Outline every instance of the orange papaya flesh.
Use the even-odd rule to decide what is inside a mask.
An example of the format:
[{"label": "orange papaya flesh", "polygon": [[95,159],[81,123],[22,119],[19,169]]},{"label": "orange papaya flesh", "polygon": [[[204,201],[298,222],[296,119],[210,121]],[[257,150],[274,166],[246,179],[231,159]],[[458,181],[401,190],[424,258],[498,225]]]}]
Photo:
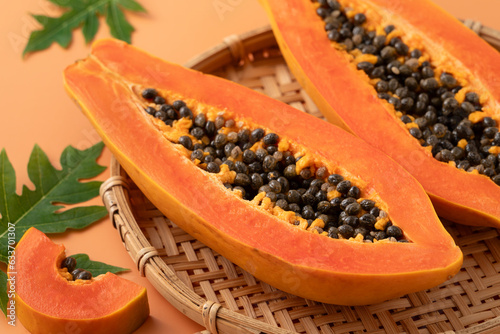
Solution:
[{"label": "orange papaya flesh", "polygon": [[[498,181],[498,142],[491,137],[483,146],[489,151],[482,155],[483,160],[489,156],[495,161],[491,170],[473,164],[467,172],[456,167],[461,167],[458,160],[448,162],[438,161],[433,155],[445,161],[430,145],[413,137],[409,130],[418,126],[414,121],[424,113],[406,119],[406,125],[399,119],[405,114],[377,95],[376,84],[381,80],[357,68],[361,61],[376,63],[376,56],[363,54],[361,49],[347,50],[345,46],[329,40],[325,31],[325,23],[317,14],[318,4],[307,0],[295,0],[284,3],[272,0],[261,0],[267,12],[280,47],[292,71],[328,120],[354,133],[390,156],[409,171],[423,186],[431,198],[438,214],[448,219],[464,224],[500,227],[500,207],[498,203],[500,188],[493,180]],[[467,93],[476,93],[479,100],[475,105],[476,109],[466,117],[474,126],[483,124],[488,117],[493,124],[494,131],[498,133],[500,85],[493,74],[500,69],[500,56],[498,52],[452,17],[430,1],[423,0],[410,2],[394,1],[353,1],[337,1],[351,22],[357,13],[363,13],[367,20],[360,26],[379,35],[387,36],[386,47],[392,37],[398,37],[410,50],[419,49],[423,55],[417,59],[420,69],[424,62],[429,62],[438,84],[442,84],[441,73],[450,74],[456,81],[456,90],[449,90],[457,103],[468,102]],[[458,139],[449,140],[454,145],[464,149],[467,143]],[[395,59],[404,64],[410,57],[409,53],[406,57],[400,55]],[[479,143],[481,134],[476,133],[469,140]],[[389,25],[394,25],[394,31],[388,33],[383,30]],[[400,98],[389,90],[391,97]],[[478,173],[478,168],[483,174],[493,173],[488,176]],[[430,126],[422,126],[422,131]]]},{"label": "orange papaya flesh", "polygon": [[9,277],[15,277],[15,296],[11,299],[15,304],[17,316],[25,328],[32,333],[59,333],[70,329],[76,331],[96,333],[130,333],[137,329],[149,316],[149,309],[146,289],[135,283],[109,273],[95,277],[90,280],[80,280],[72,281],[68,280],[68,273],[59,267],[65,256],[64,246],[55,244],[43,233],[35,228],[29,228],[15,247],[16,266],[13,270],[10,266],[8,272]]},{"label": "orange papaya flesh", "polygon": [[[280,289],[312,300],[348,305],[375,303],[412,291],[417,291],[439,284],[456,273],[462,262],[462,254],[441,224],[421,186],[403,169],[386,156],[355,137],[338,128],[261,94],[222,79],[183,68],[152,56],[143,51],[119,41],[108,39],[95,42],[90,56],[68,67],[64,73],[65,87],[95,127],[107,145],[130,176],[149,199],[175,223],[196,238],[262,280]],[[303,146],[332,166],[340,166],[365,182],[364,191],[368,194],[375,192],[387,206],[387,213],[396,226],[402,227],[411,243],[364,243],[330,238],[301,230],[239,197],[224,187],[216,176],[196,166],[176,144],[167,139],[154,123],[152,117],[144,112],[144,104],[133,90],[154,87],[173,100],[195,101],[201,109],[226,111],[237,119],[244,119]]]},{"label": "orange papaya flesh", "polygon": [[[250,124],[248,120],[231,118],[228,112],[210,108],[197,102],[190,103],[191,108],[182,100],[166,100],[162,93],[152,88],[134,89],[137,95],[143,95],[144,110],[151,115],[153,123],[169,142],[175,143],[179,152],[189,158],[199,167],[213,174],[226,188],[230,189],[238,196],[247,200],[273,215],[299,228],[331,237],[357,241],[376,242],[381,241],[388,242],[395,241],[408,242],[400,228],[391,222],[385,210],[387,206],[374,191],[367,192],[363,181],[354,175],[350,175],[340,166],[335,166],[286,138],[281,138],[276,134]],[[331,179],[327,170],[335,171]],[[221,154],[227,159],[222,163]],[[300,191],[305,191],[300,199]],[[365,192],[370,198],[364,197]]]}]

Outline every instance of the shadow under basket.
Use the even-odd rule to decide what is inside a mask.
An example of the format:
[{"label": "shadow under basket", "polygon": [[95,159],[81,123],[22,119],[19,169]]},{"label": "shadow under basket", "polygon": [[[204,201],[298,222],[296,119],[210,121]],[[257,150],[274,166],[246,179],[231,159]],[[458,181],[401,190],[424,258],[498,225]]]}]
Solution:
[{"label": "shadow under basket", "polygon": [[[174,224],[155,207],[136,186],[113,157],[110,177],[101,188],[101,195],[127,251],[137,264],[137,268],[168,301],[191,319],[206,327],[205,333],[369,333],[461,333],[500,333],[500,245],[499,230],[492,228],[462,226],[444,221],[446,228],[464,253],[464,262],[460,272],[453,278],[435,288],[410,294],[378,304],[352,307],[318,303],[283,292],[259,280],[186,233]],[[237,36],[229,36],[224,42],[194,59],[186,66],[235,81],[320,118],[319,111],[291,74],[280,52],[270,28],[265,27]],[[471,21],[465,21],[467,25],[496,47],[500,45],[498,32]]]}]

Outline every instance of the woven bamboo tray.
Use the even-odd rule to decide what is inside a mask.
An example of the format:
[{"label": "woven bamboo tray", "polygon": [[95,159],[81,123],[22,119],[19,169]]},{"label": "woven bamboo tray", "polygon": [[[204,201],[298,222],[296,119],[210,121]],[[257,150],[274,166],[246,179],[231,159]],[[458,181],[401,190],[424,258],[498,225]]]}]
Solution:
[{"label": "woven bamboo tray", "polygon": [[[385,333],[461,333],[500,333],[500,245],[499,230],[491,228],[471,227],[445,222],[446,227],[464,253],[464,262],[461,271],[450,280],[437,287],[374,305],[350,307],[318,303],[285,293],[257,279],[184,232],[154,207],[113,157],[111,164],[111,177],[102,186],[101,195],[127,251],[137,264],[137,268],[169,302],[190,318],[207,328],[206,333]],[[266,27],[238,36],[227,37],[224,42],[193,60],[187,66],[233,80],[321,118],[316,107],[294,79],[282,57],[270,28]],[[471,21],[465,23],[490,42],[500,48],[500,33]]]}]

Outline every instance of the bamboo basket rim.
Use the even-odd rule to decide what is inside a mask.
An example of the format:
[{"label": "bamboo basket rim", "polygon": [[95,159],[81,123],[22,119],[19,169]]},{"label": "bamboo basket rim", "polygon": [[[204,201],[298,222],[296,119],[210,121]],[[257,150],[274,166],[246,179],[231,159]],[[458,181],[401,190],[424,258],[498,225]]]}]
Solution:
[{"label": "bamboo basket rim", "polygon": [[[116,159],[112,155],[110,170],[112,176],[101,185],[101,197],[109,213],[109,217],[120,236],[125,248],[136,264],[141,275],[146,277],[159,292],[174,306],[190,318],[206,328],[206,333],[295,333],[295,331],[278,327],[228,309],[218,302],[205,299],[190,288],[177,276],[176,271],[166,264],[158,250],[153,246],[144,233],[136,218],[131,203],[137,193],[133,191],[134,185]],[[265,26],[239,35],[232,35],[225,38],[221,43],[192,59],[185,66],[208,73],[213,72],[222,67],[228,65],[243,67],[253,60],[252,55],[256,52],[263,50],[276,51],[277,45],[272,31],[269,26]],[[460,330],[449,330],[444,333],[468,334],[482,333],[500,328],[500,303],[494,317]],[[500,50],[500,32],[482,25],[478,22],[464,19],[463,23],[477,33],[494,47]],[[382,329],[372,333],[385,333],[383,325]],[[365,332],[363,328],[354,332],[358,333]],[[500,270],[497,270],[497,276],[500,277]],[[498,231],[496,231],[496,238],[498,243]],[[325,329],[325,333],[334,333]],[[500,252],[500,245],[495,249]]]}]

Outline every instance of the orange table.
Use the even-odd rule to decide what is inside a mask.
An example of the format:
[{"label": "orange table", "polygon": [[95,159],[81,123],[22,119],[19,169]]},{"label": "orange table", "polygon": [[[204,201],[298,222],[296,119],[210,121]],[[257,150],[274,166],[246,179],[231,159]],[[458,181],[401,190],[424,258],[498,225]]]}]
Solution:
[{"label": "orange table", "polygon": [[[30,32],[38,27],[28,13],[56,15],[61,12],[45,0],[26,0],[22,1],[11,1],[5,5],[0,13],[0,34],[1,38],[0,69],[1,77],[0,86],[2,111],[0,115],[0,147],[5,148],[17,174],[18,192],[23,184],[30,184],[26,170],[28,159],[34,144],[39,144],[55,165],[59,166],[58,158],[63,149],[70,144],[82,150],[101,140],[87,120],[67,96],[62,85],[62,71],[67,65],[88,54],[89,46],[85,45],[81,32],[76,31],[69,49],[65,50],[56,45],[22,59],[21,55]],[[221,42],[224,37],[231,34],[238,34],[267,24],[267,20],[257,0],[223,0],[167,1],[138,0],[148,10],[147,14],[127,13],[127,17],[136,30],[132,38],[134,44],[156,55],[173,62],[184,63],[196,55]],[[83,252],[88,254],[92,259],[132,269],[124,277],[147,287],[151,311],[150,317],[136,333],[192,333],[204,329],[172,307],[134,267],[134,263],[123,247],[117,232],[107,218],[81,231],[72,230],[63,234],[51,236],[55,242],[65,244],[68,254]],[[473,3],[466,0],[434,0],[457,17],[479,20],[485,25],[500,30],[500,23],[497,16],[500,6],[497,0],[477,0]],[[19,321],[15,327],[9,326],[6,321],[0,320],[0,333],[27,333]],[[97,38],[110,36],[107,28],[102,20]],[[106,149],[98,162],[109,167],[110,154]],[[106,170],[98,179],[105,180],[110,174]],[[102,204],[97,198],[90,204]]]}]

